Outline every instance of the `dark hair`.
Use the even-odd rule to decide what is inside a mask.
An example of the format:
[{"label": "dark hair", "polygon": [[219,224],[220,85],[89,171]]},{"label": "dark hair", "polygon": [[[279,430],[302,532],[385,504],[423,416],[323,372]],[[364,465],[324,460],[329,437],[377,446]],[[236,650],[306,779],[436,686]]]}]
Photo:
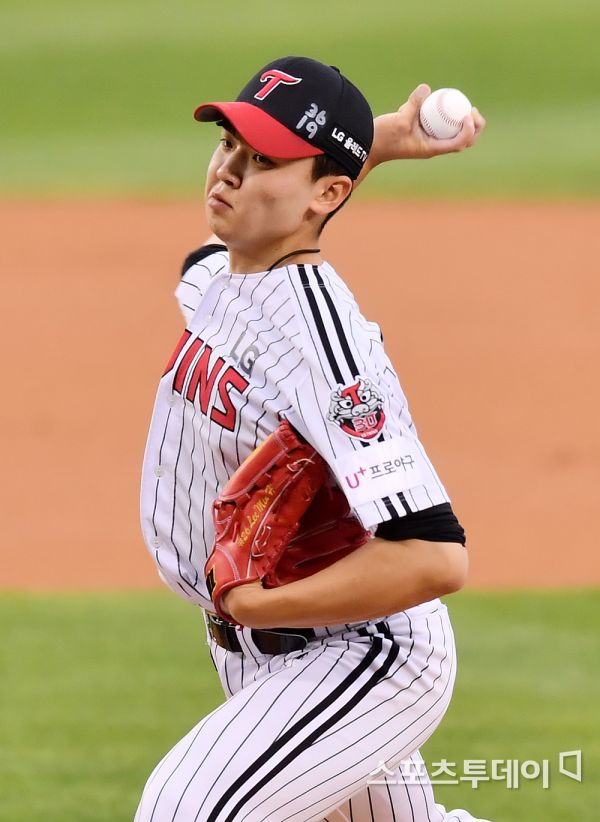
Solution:
[{"label": "dark hair", "polygon": [[[335,159],[326,154],[314,156],[312,171],[312,181],[315,182],[323,177],[330,176],[349,176],[348,171],[341,166]],[[329,213],[322,223],[319,229],[319,235],[329,220],[340,211],[340,210],[351,197],[352,189],[348,195],[335,210]]]},{"label": "dark hair", "polygon": [[326,154],[322,154],[314,157],[314,160],[312,174],[312,180],[315,181],[325,176],[349,176],[349,172],[342,167],[335,159]]}]

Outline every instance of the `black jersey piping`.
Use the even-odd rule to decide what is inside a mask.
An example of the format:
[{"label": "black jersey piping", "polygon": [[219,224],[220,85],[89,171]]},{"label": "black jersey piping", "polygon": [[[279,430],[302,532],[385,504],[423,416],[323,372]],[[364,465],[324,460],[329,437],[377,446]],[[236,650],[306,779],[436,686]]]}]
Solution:
[{"label": "black jersey piping", "polygon": [[344,383],[343,377],[329,340],[314,293],[308,279],[305,266],[301,264],[297,266],[301,280],[312,315],[325,353],[334,377],[340,385]]},{"label": "black jersey piping", "polygon": [[312,265],[312,269],[322,294],[329,309],[333,323],[335,328],[348,365],[354,378],[359,375],[359,370],[353,356],[345,333],[340,318],[328,289],[323,280],[317,266]]}]

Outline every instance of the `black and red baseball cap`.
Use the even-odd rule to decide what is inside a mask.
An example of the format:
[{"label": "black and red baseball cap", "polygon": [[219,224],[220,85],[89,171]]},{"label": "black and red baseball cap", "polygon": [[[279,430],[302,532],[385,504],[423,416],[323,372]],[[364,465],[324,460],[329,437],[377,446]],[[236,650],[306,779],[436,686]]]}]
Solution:
[{"label": "black and red baseball cap", "polygon": [[225,118],[234,126],[244,140],[258,152],[275,158],[290,159],[327,154],[336,160],[352,179],[357,179],[371,148],[373,137],[373,116],[369,104],[361,92],[336,68],[306,57],[288,56],[273,61],[260,70],[242,90],[234,102],[215,102],[202,104],[195,110],[194,117],[198,121],[213,122]]}]

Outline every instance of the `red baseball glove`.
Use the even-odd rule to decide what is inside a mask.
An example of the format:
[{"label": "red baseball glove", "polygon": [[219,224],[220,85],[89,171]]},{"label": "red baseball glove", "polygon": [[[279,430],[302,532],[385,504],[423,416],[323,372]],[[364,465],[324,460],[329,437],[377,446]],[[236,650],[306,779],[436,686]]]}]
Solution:
[{"label": "red baseball glove", "polygon": [[287,421],[283,422],[242,464],[226,484],[213,504],[215,535],[213,550],[205,566],[207,585],[217,613],[226,620],[232,621],[232,617],[221,609],[221,598],[232,588],[261,578],[265,587],[276,587],[308,576],[328,566],[366,542],[372,536],[351,513],[345,495],[335,483],[325,462],[312,446],[302,440]]}]

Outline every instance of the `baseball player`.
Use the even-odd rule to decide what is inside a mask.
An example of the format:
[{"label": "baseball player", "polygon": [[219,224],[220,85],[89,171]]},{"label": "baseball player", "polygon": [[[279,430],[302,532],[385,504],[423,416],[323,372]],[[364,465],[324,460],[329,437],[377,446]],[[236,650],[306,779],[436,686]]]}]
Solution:
[{"label": "baseball player", "polygon": [[[352,293],[319,251],[320,231],[370,169],[386,159],[430,156],[471,146],[485,123],[476,110],[465,120],[461,134],[452,141],[431,141],[418,127],[418,106],[430,89],[420,85],[399,112],[375,120],[363,95],[339,70],[304,57],[279,58],[259,71],[233,102],[207,103],[195,110],[196,120],[217,123],[221,137],[208,167],[205,214],[214,236],[187,260],[177,294],[187,324],[160,381],[146,448],[142,479],[141,514],[144,537],[162,579],[178,594],[204,610],[211,656],[228,699],[198,723],[159,763],[146,783],[135,822],[387,822],[473,820],[465,810],[447,812],[436,803],[419,749],[437,727],[450,702],[456,671],[455,645],[447,610],[438,597],[461,588],[467,571],[465,538],[446,491],[420,440],[396,373],[385,352],[379,327],[362,315]],[[203,571],[216,539],[211,507],[239,468],[284,420],[323,457],[354,516],[374,538],[313,575],[268,589],[258,580],[234,585],[215,607]]]}]

